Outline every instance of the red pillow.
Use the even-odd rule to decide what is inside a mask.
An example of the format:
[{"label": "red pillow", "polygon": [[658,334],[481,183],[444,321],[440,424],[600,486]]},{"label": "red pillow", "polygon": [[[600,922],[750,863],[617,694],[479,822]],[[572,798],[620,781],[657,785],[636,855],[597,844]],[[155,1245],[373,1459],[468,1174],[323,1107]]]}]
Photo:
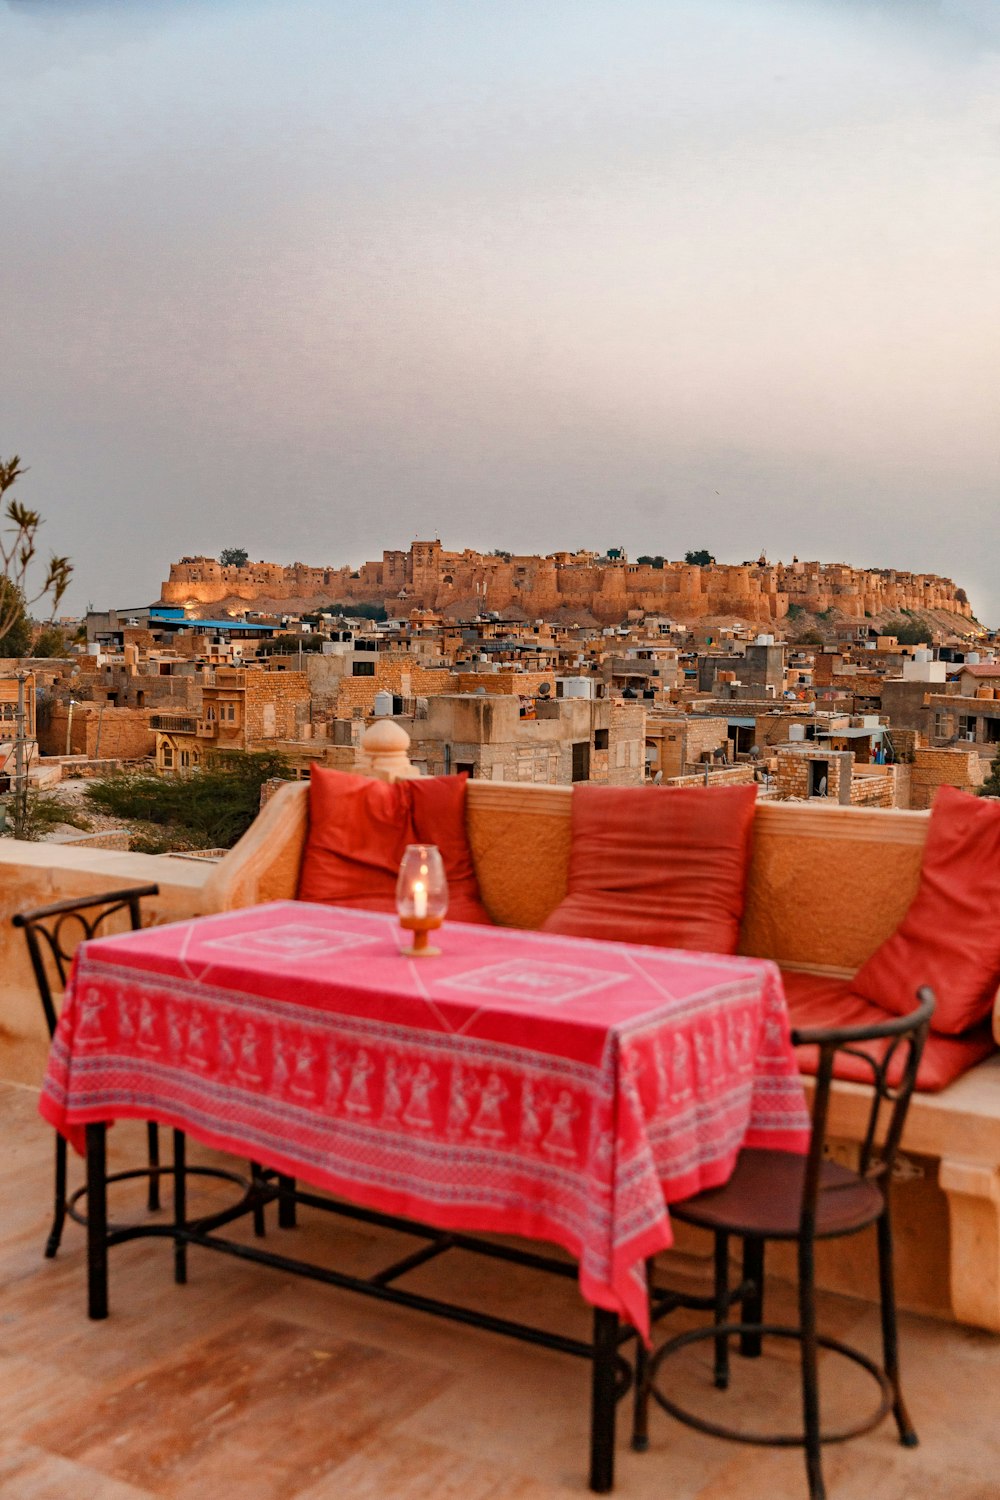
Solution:
[{"label": "red pillow", "polygon": [[573,787],[572,836],[567,895],[543,925],[542,931],[720,953],[735,953],[743,910],[756,794],[755,785],[714,788],[614,788],[584,784]]},{"label": "red pillow", "polygon": [[417,778],[389,784],[376,779],[312,766],[309,793],[309,827],[297,894],[300,900],[390,912],[395,911],[395,890],[400,862],[408,843],[435,843],[440,850],[449,884],[449,918],[465,922],[490,923],[481,901],[465,827],[465,774],[429,779]]},{"label": "red pillow", "polygon": [[932,987],[938,1000],[931,1026],[939,1034],[960,1035],[990,1013],[1000,980],[1000,805],[946,786],[939,788],[933,804],[918,890],[901,924],[864,965],[851,983],[852,990],[899,1015],[913,1009],[915,988],[926,983]]}]

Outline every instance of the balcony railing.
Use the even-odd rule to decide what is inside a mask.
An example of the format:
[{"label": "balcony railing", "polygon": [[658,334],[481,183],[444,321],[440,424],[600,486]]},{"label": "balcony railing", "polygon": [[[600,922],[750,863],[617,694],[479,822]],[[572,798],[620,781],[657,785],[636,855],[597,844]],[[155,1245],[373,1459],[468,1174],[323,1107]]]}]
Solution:
[{"label": "balcony railing", "polygon": [[155,731],[195,735],[198,728],[198,721],[194,716],[172,713],[162,713],[150,715],[150,728]]}]

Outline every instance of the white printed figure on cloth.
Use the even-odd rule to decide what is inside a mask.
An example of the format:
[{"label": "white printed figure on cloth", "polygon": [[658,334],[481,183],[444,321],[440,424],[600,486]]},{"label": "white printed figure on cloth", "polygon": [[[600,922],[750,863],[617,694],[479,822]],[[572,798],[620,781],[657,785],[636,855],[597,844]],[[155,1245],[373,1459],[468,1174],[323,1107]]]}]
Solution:
[{"label": "white printed figure on cloth", "polygon": [[217,1023],[219,1066],[221,1071],[228,1073],[234,1072],[236,1067],[236,1060],[230,1023],[225,1017],[219,1016]]},{"label": "white printed figure on cloth", "polygon": [[418,1065],[411,1084],[410,1095],[406,1110],[403,1116],[404,1123],[419,1129],[429,1129],[433,1127],[433,1118],[431,1113],[430,1096],[437,1084],[430,1065],[424,1060]]},{"label": "white printed figure on cloth", "polygon": [[124,1041],[130,1041],[134,1039],[136,1026],[135,1015],[135,1007],[131,997],[120,993],[117,998],[117,1013],[119,1038]]},{"label": "white printed figure on cloth", "polygon": [[183,1013],[176,1007],[171,1006],[167,1008],[168,1049],[172,1057],[178,1060],[183,1059],[186,1050],[183,1023]]},{"label": "white printed figure on cloth", "polygon": [[521,1093],[521,1116],[520,1137],[522,1145],[532,1150],[536,1149],[542,1134],[542,1110],[546,1104],[545,1092],[530,1078],[523,1081]]},{"label": "white printed figure on cloth", "polygon": [[374,1069],[374,1065],[366,1049],[360,1048],[356,1055],[351,1070],[345,1101],[345,1108],[349,1113],[357,1115],[369,1115],[373,1112],[370,1101],[368,1080]]},{"label": "white printed figure on cloth", "polygon": [[249,1082],[259,1083],[262,1077],[258,1056],[259,1044],[255,1028],[251,1022],[245,1022],[239,1044],[239,1058],[236,1070],[240,1077]]},{"label": "white printed figure on cloth", "polygon": [[460,1140],[471,1118],[472,1108],[469,1095],[474,1095],[479,1090],[475,1077],[464,1069],[461,1063],[457,1063],[452,1067],[447,1118],[447,1132],[450,1140]]},{"label": "white printed figure on cloth", "polygon": [[283,1091],[288,1082],[290,1074],[286,1052],[286,1043],[280,1032],[275,1028],[272,1045],[272,1074],[271,1079],[272,1087],[277,1091]]},{"label": "white printed figure on cloth", "polygon": [[316,1095],[316,1081],[315,1072],[317,1057],[309,1037],[303,1037],[294,1050],[294,1063],[291,1082],[291,1093],[298,1098],[312,1101]]},{"label": "white printed figure on cloth", "polygon": [[692,1092],[689,1064],[689,1047],[686,1038],[679,1034],[675,1034],[673,1046],[672,1079],[671,1101],[675,1104],[681,1103],[691,1098]]},{"label": "white printed figure on cloth", "polygon": [[324,1097],[325,1107],[330,1110],[336,1109],[340,1103],[344,1088],[344,1082],[341,1070],[341,1059],[337,1050],[331,1047],[329,1069]]},{"label": "white printed figure on cloth", "polygon": [[559,1093],[552,1106],[550,1127],[542,1144],[542,1149],[548,1154],[570,1160],[576,1160],[577,1150],[572,1131],[572,1123],[579,1113],[571,1092],[563,1089]]},{"label": "white printed figure on cloth", "polygon": [[389,1123],[397,1123],[404,1103],[402,1090],[408,1075],[408,1070],[396,1057],[390,1054],[386,1059],[385,1066],[383,1094],[382,1119]]},{"label": "white printed figure on cloth", "polygon": [[76,1039],[83,1044],[100,1044],[107,1040],[104,1030],[104,1001],[97,990],[90,988],[83,991],[80,1003],[80,1015],[76,1030]]},{"label": "white printed figure on cloth", "polygon": [[665,1049],[664,1038],[657,1037],[653,1045],[653,1054],[656,1079],[656,1107],[658,1113],[662,1113],[669,1103],[670,1086]]},{"label": "white printed figure on cloth", "polygon": [[137,1045],[145,1050],[158,1052],[161,1048],[156,1025],[156,1010],[149,1000],[144,997],[141,1003],[139,1018]]},{"label": "white printed figure on cloth", "polygon": [[193,1065],[200,1068],[206,1067],[208,1063],[206,1044],[207,1027],[203,1016],[199,1010],[193,1009],[189,1018],[187,1056]]},{"label": "white printed figure on cloth", "polygon": [[480,1140],[496,1144],[506,1140],[507,1134],[503,1121],[501,1107],[503,1102],[508,1096],[508,1090],[497,1073],[491,1071],[482,1090],[479,1106],[476,1117],[471,1127],[471,1134]]}]

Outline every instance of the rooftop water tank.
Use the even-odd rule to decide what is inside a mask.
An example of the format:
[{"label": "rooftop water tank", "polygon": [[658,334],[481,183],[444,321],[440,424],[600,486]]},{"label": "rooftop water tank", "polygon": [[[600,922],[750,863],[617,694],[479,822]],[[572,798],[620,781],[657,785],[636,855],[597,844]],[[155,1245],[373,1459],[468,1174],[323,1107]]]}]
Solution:
[{"label": "rooftop water tank", "polygon": [[966,654],[965,659],[965,665],[976,665],[980,663],[980,653],[973,651]]},{"label": "rooftop water tank", "polygon": [[393,695],[389,692],[382,690],[375,693],[374,702],[374,715],[377,717],[391,717],[393,710]]},{"label": "rooftop water tank", "polygon": [[804,741],[806,737],[804,725],[796,723],[789,726],[789,741],[794,742],[799,742]]}]

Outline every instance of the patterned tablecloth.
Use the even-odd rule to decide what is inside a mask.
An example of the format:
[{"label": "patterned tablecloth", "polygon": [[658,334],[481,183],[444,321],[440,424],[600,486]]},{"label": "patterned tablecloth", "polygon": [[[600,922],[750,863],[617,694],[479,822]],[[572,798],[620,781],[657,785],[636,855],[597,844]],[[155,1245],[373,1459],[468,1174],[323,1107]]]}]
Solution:
[{"label": "patterned tablecloth", "polygon": [[52,1049],[41,1101],[42,1115],[81,1149],[85,1123],[135,1117],[179,1127],[204,1143],[256,1160],[349,1199],[441,1227],[513,1233],[557,1242],[579,1258],[582,1295],[647,1330],[645,1258],[671,1244],[668,1204],[726,1180],[742,1145],[804,1150],[809,1126],[778,971],[771,963],[452,924],[439,934],[442,956],[416,960],[401,956],[399,926],[391,916],[284,902],[90,942],[80,948]]}]

